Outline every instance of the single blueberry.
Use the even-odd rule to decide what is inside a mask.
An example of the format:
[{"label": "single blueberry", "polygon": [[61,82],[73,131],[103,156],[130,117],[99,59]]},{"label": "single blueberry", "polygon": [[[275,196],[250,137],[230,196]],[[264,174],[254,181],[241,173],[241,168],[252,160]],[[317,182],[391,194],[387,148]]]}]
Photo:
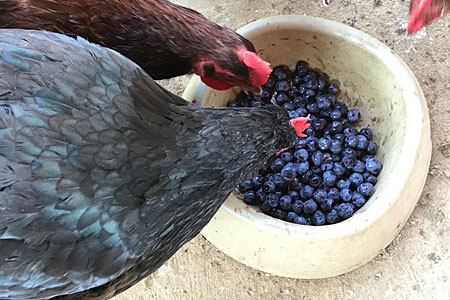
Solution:
[{"label": "single blueberry", "polygon": [[313,213],[317,210],[317,203],[312,199],[308,199],[304,204],[303,208],[303,212],[308,215],[312,214]]},{"label": "single blueberry", "polygon": [[376,153],[377,149],[377,143],[373,141],[369,141],[368,145],[366,149],[367,153],[373,155]]},{"label": "single blueberry", "polygon": [[302,107],[304,108],[306,104],[306,100],[302,97],[300,96],[296,96],[298,97],[295,97],[292,101],[295,107],[298,108]]},{"label": "single blueberry", "polygon": [[368,127],[364,128],[362,128],[359,133],[363,135],[369,140],[371,140],[373,136],[373,130]]},{"label": "single blueberry", "polygon": [[275,183],[272,181],[267,181],[263,184],[262,189],[264,193],[271,193],[275,192],[276,188]]},{"label": "single blueberry", "polygon": [[290,197],[294,200],[299,200],[299,192],[294,190],[291,190],[289,194]]},{"label": "single blueberry", "polygon": [[284,167],[285,163],[280,159],[282,158],[276,158],[272,164],[271,167],[272,171],[276,173],[282,171],[280,170]]},{"label": "single blueberry", "polygon": [[246,179],[248,180],[245,180],[239,184],[239,190],[243,193],[244,193],[249,190],[252,189],[252,183],[251,179]]},{"label": "single blueberry", "polygon": [[342,132],[342,125],[340,121],[332,121],[330,125],[330,131],[333,135],[334,134]]},{"label": "single blueberry", "polygon": [[364,173],[365,169],[365,165],[362,161],[358,160],[357,159],[355,166],[352,168],[353,172],[362,173]]},{"label": "single blueberry", "polygon": [[305,174],[308,171],[309,167],[309,162],[307,161],[303,161],[305,162],[301,162],[297,164],[296,170],[299,175]]},{"label": "single blueberry", "polygon": [[291,162],[293,160],[293,156],[291,152],[292,151],[287,150],[285,151],[284,151],[280,154],[280,158],[281,158],[283,162]]},{"label": "single blueberry", "polygon": [[310,151],[315,151],[317,147],[317,145],[318,139],[316,137],[310,136],[306,138],[306,148]]},{"label": "single blueberry", "polygon": [[292,203],[291,207],[292,211],[293,211],[298,214],[299,214],[299,215],[303,213],[303,209],[304,205],[303,201],[299,200],[297,200],[293,203]]},{"label": "single blueberry", "polygon": [[301,107],[299,108],[298,108],[295,110],[296,114],[300,117],[306,117],[308,115],[308,111],[305,107]]},{"label": "single blueberry", "polygon": [[258,189],[256,192],[256,196],[258,200],[262,202],[263,201],[264,201],[266,194],[263,190],[262,188]]},{"label": "single blueberry", "polygon": [[294,152],[294,156],[297,160],[299,162],[303,162],[308,160],[309,156],[309,152],[305,149],[302,148]]},{"label": "single blueberry", "polygon": [[318,84],[317,80],[313,79],[310,80],[306,82],[305,83],[305,87],[309,89],[316,90],[317,90],[318,86]]},{"label": "single blueberry", "polygon": [[291,222],[293,222],[296,217],[297,219],[298,215],[296,213],[291,211],[292,212],[288,212],[286,217],[286,221]]},{"label": "single blueberry", "polygon": [[318,86],[317,87],[317,88],[319,91],[323,91],[325,88],[328,82],[326,78],[322,76],[319,76],[317,79]]},{"label": "single blueberry", "polygon": [[334,154],[338,154],[342,152],[342,148],[341,143],[340,141],[336,139],[332,139],[330,145],[330,151]]},{"label": "single blueberry", "polygon": [[290,119],[294,119],[298,117],[299,117],[299,116],[296,110],[290,110],[292,111],[288,111],[288,114]]},{"label": "single blueberry", "polygon": [[353,149],[349,147],[345,147],[342,151],[342,156],[351,156],[356,158],[356,151]]},{"label": "single blueberry", "polygon": [[282,106],[285,102],[289,101],[289,98],[287,94],[283,92],[278,92],[276,96],[275,97],[275,103],[278,105]]},{"label": "single blueberry", "polygon": [[326,109],[330,108],[331,105],[328,99],[327,95],[321,94],[322,95],[318,95],[316,98],[317,105],[319,109]]},{"label": "single blueberry", "polygon": [[291,208],[292,202],[292,198],[290,196],[286,195],[285,195],[281,197],[279,201],[279,207],[284,210],[289,210]]},{"label": "single blueberry", "polygon": [[329,116],[331,120],[335,120],[337,121],[341,120],[342,116],[342,114],[339,110],[333,109],[335,110],[330,111]]},{"label": "single blueberry", "polygon": [[371,183],[365,182],[363,183],[362,183],[357,187],[357,191],[362,195],[368,197],[370,197],[374,192],[374,187]]},{"label": "single blueberry", "polygon": [[343,190],[341,189],[349,189],[350,187],[351,182],[347,179],[341,179],[337,181],[336,185],[339,189]]},{"label": "single blueberry", "polygon": [[347,119],[348,119],[350,123],[357,123],[360,119],[359,111],[356,109],[353,108],[349,110],[347,114]]},{"label": "single blueberry", "polygon": [[321,210],[327,213],[328,211],[329,213],[332,209],[332,205],[333,207],[334,200],[330,198],[326,198],[320,205]]},{"label": "single blueberry", "polygon": [[255,189],[257,189],[261,188],[264,182],[264,176],[260,175],[257,175],[252,178],[252,187]]},{"label": "single blueberry", "polygon": [[311,159],[312,163],[316,166],[320,166],[322,162],[323,154],[321,151],[316,151],[312,154]]},{"label": "single blueberry", "polygon": [[331,163],[333,160],[333,155],[335,154],[331,154],[327,152],[326,152],[324,153],[323,154],[322,159],[322,163],[324,164]]},{"label": "single blueberry", "polygon": [[309,181],[309,185],[310,185],[315,188],[316,188],[320,185],[322,181],[321,176],[320,176],[316,174],[314,175],[313,175]]},{"label": "single blueberry", "polygon": [[272,207],[277,207],[279,203],[279,196],[275,193],[268,193],[266,196],[265,202],[269,202],[267,203]]},{"label": "single blueberry", "polygon": [[318,139],[318,141],[317,145],[320,150],[324,151],[329,149],[331,143],[330,139],[322,137]]},{"label": "single blueberry", "polygon": [[354,156],[344,155],[341,161],[341,162],[344,167],[348,169],[352,169],[355,165],[357,160]]},{"label": "single blueberry", "polygon": [[349,177],[349,179],[351,183],[351,188],[352,188],[356,189],[364,180],[362,174],[358,173],[352,173]]},{"label": "single blueberry", "polygon": [[265,200],[262,204],[261,206],[261,210],[264,212],[269,212],[272,208],[272,207],[269,203],[269,201]]},{"label": "single blueberry", "polygon": [[338,93],[339,91],[339,85],[337,81],[332,80],[332,82],[331,80],[327,88],[327,90],[328,92],[334,95]]},{"label": "single blueberry", "polygon": [[289,75],[290,71],[288,67],[284,65],[279,65],[281,66],[278,66],[273,69],[273,73],[274,77],[278,80],[282,80],[286,79]]},{"label": "single blueberry", "polygon": [[323,173],[323,182],[326,186],[330,187],[333,187],[335,185],[337,178],[333,171],[327,171]]},{"label": "single blueberry", "polygon": [[314,191],[313,195],[313,199],[318,203],[322,203],[327,197],[327,191],[324,189],[318,189]]},{"label": "single blueberry", "polygon": [[380,172],[382,168],[382,163],[377,159],[373,157],[372,157],[368,159],[367,160],[365,163],[366,170],[373,175],[378,175]]},{"label": "single blueberry", "polygon": [[316,210],[311,217],[311,222],[312,224],[317,226],[324,225],[326,221],[326,217],[324,212],[320,210]]},{"label": "single blueberry", "polygon": [[326,213],[326,220],[327,224],[334,224],[340,221],[340,218],[336,210],[334,209],[333,208],[330,212]]},{"label": "single blueberry", "polygon": [[326,171],[330,171],[333,170],[334,165],[332,165],[334,164],[330,162],[328,163],[322,163],[320,167],[320,169],[322,172],[322,173]]},{"label": "single blueberry", "polygon": [[290,162],[286,164],[281,171],[281,176],[284,180],[288,181],[292,181],[296,176],[296,169],[294,165],[294,163]]},{"label": "single blueberry", "polygon": [[358,145],[358,137],[357,139],[356,135],[346,135],[345,140],[345,147],[356,148]]},{"label": "single blueberry", "polygon": [[340,197],[340,193],[339,189],[335,188],[330,188],[328,192],[328,198],[329,198],[333,199],[336,203],[338,201]]},{"label": "single blueberry", "polygon": [[275,85],[275,90],[278,92],[285,92],[285,93],[289,91],[290,86],[288,82],[289,81],[283,80],[279,80]]},{"label": "single blueberry", "polygon": [[314,188],[309,185],[304,185],[300,191],[300,198],[303,199],[308,199],[312,197],[313,196]]},{"label": "single blueberry", "polygon": [[354,212],[354,205],[350,203],[342,203],[335,206],[338,214],[341,218],[346,219],[352,216]]},{"label": "single blueberry", "polygon": [[369,173],[368,172],[368,176],[364,176],[364,175],[363,173],[364,181],[369,183],[373,185],[375,185],[377,182],[377,177]]},{"label": "single blueberry", "polygon": [[292,99],[299,95],[299,93],[298,89],[294,86],[290,88],[287,93],[290,99]]},{"label": "single blueberry", "polygon": [[273,182],[274,182],[276,187],[281,188],[283,188],[286,184],[286,180],[282,177],[281,173],[275,173],[273,178]]},{"label": "single blueberry", "polygon": [[355,128],[351,127],[349,127],[345,129],[344,130],[343,132],[345,136],[351,136],[349,135],[357,136],[355,135],[359,133],[358,132]]},{"label": "single blueberry", "polygon": [[309,224],[308,220],[304,217],[303,216],[299,216],[294,219],[294,223],[302,225],[309,225]]},{"label": "single blueberry", "polygon": [[310,103],[306,105],[306,109],[307,109],[309,113],[317,113],[319,111],[319,107],[318,107],[317,103],[313,102],[314,103]]},{"label": "single blueberry", "polygon": [[333,165],[333,169],[332,169],[334,173],[338,176],[340,176],[344,175],[344,174],[346,170],[344,166],[340,163],[338,162],[334,162]]},{"label": "single blueberry", "polygon": [[345,202],[347,202],[351,201],[352,197],[352,191],[350,189],[346,188],[345,188],[340,191],[340,199]]},{"label": "single blueberry", "polygon": [[368,145],[368,141],[367,138],[363,135],[358,134],[356,137],[358,139],[358,143],[356,148],[359,150],[363,150],[367,149]]},{"label": "single blueberry", "polygon": [[256,199],[256,193],[252,190],[248,190],[250,191],[245,192],[243,196],[245,204],[254,204]]},{"label": "single blueberry", "polygon": [[300,76],[303,76],[307,74],[309,70],[309,64],[305,61],[298,61],[296,64],[295,72]]}]

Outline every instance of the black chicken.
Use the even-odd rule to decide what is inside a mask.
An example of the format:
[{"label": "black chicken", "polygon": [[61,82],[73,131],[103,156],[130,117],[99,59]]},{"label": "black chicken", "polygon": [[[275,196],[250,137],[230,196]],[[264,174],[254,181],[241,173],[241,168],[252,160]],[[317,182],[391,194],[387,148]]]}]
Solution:
[{"label": "black chicken", "polygon": [[208,222],[238,182],[252,174],[260,165],[278,150],[293,145],[297,134],[290,125],[288,114],[280,107],[242,108],[203,108],[187,102],[163,89],[136,65],[116,52],[87,42],[81,39],[75,40],[64,35],[35,31],[2,29],[0,33],[0,299],[48,299],[54,297],[68,299],[106,299],[126,289],[158,268],[184,244],[197,235]]}]

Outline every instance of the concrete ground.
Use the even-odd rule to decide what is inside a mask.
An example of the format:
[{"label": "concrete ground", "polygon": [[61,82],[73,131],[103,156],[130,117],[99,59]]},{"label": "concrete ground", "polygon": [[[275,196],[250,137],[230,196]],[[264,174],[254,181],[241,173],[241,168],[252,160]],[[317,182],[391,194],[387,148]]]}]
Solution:
[{"label": "concrete ground", "polygon": [[[346,23],[353,19],[355,27],[373,36],[388,45],[409,65],[423,88],[430,112],[433,147],[431,167],[424,191],[408,223],[391,245],[373,261],[355,271],[337,277],[319,280],[297,280],[278,277],[265,274],[241,264],[223,254],[200,235],[185,246],[158,271],[142,282],[115,298],[116,300],[135,299],[156,299],[160,300],[187,299],[217,300],[221,299],[245,300],[250,299],[359,300],[381,300],[450,299],[450,224],[448,216],[450,212],[450,44],[446,37],[450,37],[450,15],[410,38],[405,32],[409,4],[409,0],[328,0],[329,5],[325,6],[322,0],[177,0],[176,2],[197,10],[218,23],[235,29],[259,18],[282,14],[307,14]],[[163,83],[172,91],[181,94],[189,78],[183,77]]]}]

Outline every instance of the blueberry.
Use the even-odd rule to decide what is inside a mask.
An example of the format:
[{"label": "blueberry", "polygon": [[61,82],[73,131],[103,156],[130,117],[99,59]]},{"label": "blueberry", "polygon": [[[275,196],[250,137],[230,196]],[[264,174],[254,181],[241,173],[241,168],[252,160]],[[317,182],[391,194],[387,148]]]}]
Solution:
[{"label": "blueberry", "polygon": [[365,164],[366,170],[373,175],[378,175],[380,172],[382,168],[382,163],[377,159],[373,157],[368,159],[367,160]]},{"label": "blueberry", "polygon": [[347,147],[345,148],[344,148],[342,152],[342,156],[349,156],[356,157],[356,151],[354,149]]},{"label": "blueberry", "polygon": [[275,85],[275,90],[278,92],[288,92],[288,91],[290,87],[289,83],[285,80],[279,80]]},{"label": "blueberry", "polygon": [[301,188],[302,187],[300,182],[298,178],[294,178],[294,180],[292,180],[289,184],[289,186],[292,191],[296,191],[299,192]]},{"label": "blueberry", "polygon": [[330,111],[329,115],[330,119],[338,121],[341,120],[342,116],[342,113],[338,110],[333,110],[331,111]]},{"label": "blueberry", "polygon": [[262,188],[258,189],[256,192],[256,196],[258,200],[262,202],[263,201],[264,201],[266,194],[263,190]]},{"label": "blueberry", "polygon": [[357,147],[355,147],[359,150],[364,150],[366,149],[368,145],[368,141],[366,137],[363,135],[358,134],[356,137],[358,141]]},{"label": "blueberry", "polygon": [[309,68],[309,64],[305,61],[298,61],[296,64],[295,72],[300,76],[302,76],[306,75],[307,72],[308,74]]},{"label": "blueberry", "polygon": [[271,90],[268,89],[263,87],[262,90],[260,97],[264,102],[266,102],[271,99],[272,94]]},{"label": "blueberry", "polygon": [[336,185],[339,189],[343,190],[341,189],[349,189],[350,187],[351,182],[347,179],[341,179],[337,181]]},{"label": "blueberry", "polygon": [[296,114],[300,117],[306,117],[308,114],[308,110],[306,108],[302,107],[298,108],[297,108],[295,112],[296,112]]},{"label": "blueberry", "polygon": [[315,151],[317,147],[318,138],[311,136],[306,138],[306,148],[310,151]]},{"label": "blueberry", "polygon": [[256,193],[252,190],[248,190],[250,191],[245,192],[243,196],[245,204],[254,204],[256,199]]},{"label": "blueberry", "polygon": [[330,198],[337,202],[339,200],[340,196],[340,191],[336,188],[330,188],[328,192],[328,198]]},{"label": "blueberry", "polygon": [[300,191],[300,198],[303,199],[308,199],[312,197],[313,196],[314,188],[309,185],[304,185]]},{"label": "blueberry", "polygon": [[294,156],[297,160],[299,162],[303,162],[308,160],[309,156],[309,154],[307,150],[305,149],[300,149],[294,152]]},{"label": "blueberry", "polygon": [[288,212],[286,217],[286,221],[291,222],[293,222],[296,217],[297,219],[298,215],[294,212]]},{"label": "blueberry", "polygon": [[321,174],[324,172],[321,170],[321,166],[317,166],[312,169],[311,170],[314,176],[315,175]]},{"label": "blueberry", "polygon": [[307,161],[302,162],[298,163],[296,169],[297,173],[301,175],[306,173],[308,171],[309,167],[309,162]]},{"label": "blueberry", "polygon": [[306,88],[316,90],[318,86],[317,80],[313,79],[310,80],[305,83],[305,86]]},{"label": "blueberry", "polygon": [[291,81],[293,85],[297,85],[301,83],[302,81],[301,75],[300,77],[298,74],[294,74],[291,79]]},{"label": "blueberry", "polygon": [[321,76],[320,75],[317,79],[317,84],[318,84],[317,88],[319,91],[323,91],[325,88],[327,84],[327,79],[325,77]]},{"label": "blueberry", "polygon": [[266,195],[265,202],[267,202],[272,207],[277,207],[279,203],[279,198],[277,194],[275,193],[269,193]]},{"label": "blueberry", "polygon": [[318,132],[321,133],[325,127],[327,123],[327,121],[323,118],[319,118],[321,119],[316,120],[313,125],[313,127],[317,133]]},{"label": "blueberry", "polygon": [[268,80],[263,86],[264,89],[270,90],[274,88],[276,81],[275,77],[273,76],[275,75],[271,75],[268,79]]},{"label": "blueberry", "polygon": [[265,176],[265,181],[273,181],[274,173],[270,173]]},{"label": "blueberry", "polygon": [[345,138],[345,147],[356,148],[358,145],[358,137],[357,139],[356,135],[351,135],[347,134]]},{"label": "blueberry", "polygon": [[353,108],[354,109],[350,109],[347,114],[347,117],[350,123],[357,123],[360,119],[359,111],[358,110]]},{"label": "blueberry", "polygon": [[342,125],[340,121],[333,121],[330,125],[330,131],[333,135],[334,134],[342,132]]},{"label": "blueberry", "polygon": [[316,151],[312,154],[311,159],[312,163],[316,166],[320,166],[322,162],[323,154],[321,151]]},{"label": "blueberry", "polygon": [[273,69],[273,73],[274,77],[278,80],[283,80],[287,78],[290,72],[289,68],[288,67],[284,65],[279,65],[281,66],[278,66]]},{"label": "blueberry", "polygon": [[282,171],[280,170],[284,167],[285,163],[280,159],[282,158],[276,158],[272,164],[271,167],[272,171],[276,173]]},{"label": "blueberry", "polygon": [[333,207],[334,200],[330,198],[326,198],[320,205],[321,210],[325,212],[330,212],[332,209],[332,205]]},{"label": "blueberry", "polygon": [[287,94],[283,92],[279,92],[275,97],[275,103],[280,106],[284,106],[282,105],[287,102],[288,101],[289,101],[288,95]]},{"label": "blueberry", "polygon": [[321,184],[322,180],[320,176],[316,174],[314,175],[313,175],[309,181],[309,185],[310,185],[315,188],[319,186]]},{"label": "blueberry", "polygon": [[351,186],[352,188],[356,188],[364,181],[363,176],[359,173],[352,173],[349,177],[350,183],[351,181]]},{"label": "blueberry", "polygon": [[358,131],[355,128],[351,127],[349,127],[345,129],[344,130],[343,132],[345,136],[354,135],[354,137],[357,133],[358,135]]},{"label": "blueberry", "polygon": [[333,154],[335,153],[331,154],[331,160],[334,162],[340,162],[341,160],[341,154]]},{"label": "blueberry", "polygon": [[326,221],[326,217],[324,212],[320,210],[318,210],[314,212],[314,213],[311,217],[311,222],[312,224],[317,226],[320,225],[324,225]]},{"label": "blueberry", "polygon": [[336,102],[334,106],[334,109],[338,110],[342,113],[343,117],[345,114],[346,116],[348,112],[348,108],[345,103],[340,102]]},{"label": "blueberry", "polygon": [[252,186],[254,189],[258,189],[261,188],[264,182],[264,177],[261,175],[257,175],[252,178]]},{"label": "blueberry", "polygon": [[245,192],[252,189],[252,183],[250,179],[246,179],[248,180],[245,180],[239,184],[239,189],[242,193],[246,193]]},{"label": "blueberry", "polygon": [[296,176],[296,170],[294,165],[295,164],[290,162],[286,164],[281,171],[281,176],[284,180],[288,181],[292,181]]},{"label": "blueberry", "polygon": [[295,97],[292,101],[295,107],[298,108],[302,107],[304,108],[306,104],[306,100],[302,97],[299,96]]},{"label": "blueberry", "polygon": [[299,95],[299,93],[298,89],[294,86],[295,87],[291,87],[288,91],[288,95],[290,99],[292,99],[297,96]]},{"label": "blueberry", "polygon": [[352,191],[350,189],[346,188],[345,188],[340,191],[340,199],[345,202],[347,202],[351,201],[352,197]]},{"label": "blueberry", "polygon": [[334,209],[333,208],[330,212],[326,213],[326,220],[327,224],[334,224],[340,221],[340,218],[336,210]]},{"label": "blueberry", "polygon": [[322,95],[318,95],[316,98],[317,105],[319,109],[325,109],[330,108],[331,105],[329,101],[327,96],[323,94]]},{"label": "blueberry", "polygon": [[334,170],[333,169],[334,166],[333,163],[329,162],[331,163],[322,163],[320,167],[320,169],[322,172]]},{"label": "blueberry", "polygon": [[309,223],[306,218],[302,216],[299,216],[294,219],[294,223],[302,225],[309,225]]},{"label": "blueberry", "polygon": [[355,166],[351,169],[355,172],[360,173],[364,173],[365,169],[365,165],[362,161],[358,160],[357,159]]},{"label": "blueberry", "polygon": [[373,131],[368,127],[364,128],[362,128],[359,133],[362,135],[363,135],[369,140],[371,140],[373,136]]},{"label": "blueberry", "polygon": [[317,78],[316,74],[313,71],[309,71],[308,73],[303,76],[302,80],[305,82],[307,82],[312,80],[316,80]]},{"label": "blueberry", "polygon": [[371,183],[365,182],[363,183],[362,183],[358,186],[357,190],[360,194],[364,196],[369,197],[374,193],[374,187]]},{"label": "blueberry", "polygon": [[352,216],[354,211],[354,207],[353,204],[349,203],[342,203],[338,205],[337,204],[336,209],[339,217],[346,219]]},{"label": "blueberry", "polygon": [[308,215],[313,213],[317,210],[317,206],[316,202],[312,199],[308,199],[304,204],[303,208],[303,212]]},{"label": "blueberry", "polygon": [[306,109],[307,109],[309,113],[317,113],[319,111],[319,107],[318,107],[317,103],[310,103],[306,105]]},{"label": "blueberry", "polygon": [[290,196],[286,195],[285,195],[281,197],[279,201],[279,207],[284,210],[289,210],[291,208],[292,202],[292,198]]},{"label": "blueberry", "polygon": [[330,145],[330,151],[334,154],[338,154],[342,152],[342,148],[340,140],[332,139]]},{"label": "blueberry", "polygon": [[272,181],[267,181],[263,184],[262,189],[264,193],[271,193],[275,192],[276,188],[275,183]]},{"label": "blueberry", "polygon": [[366,198],[358,192],[356,190],[352,195],[352,201],[351,203],[355,206],[353,207],[359,208],[363,206],[366,202]]},{"label": "blueberry", "polygon": [[341,162],[344,167],[348,169],[352,169],[355,166],[356,162],[357,159],[353,156],[346,155],[342,158]]},{"label": "blueberry", "polygon": [[331,171],[327,171],[323,173],[323,182],[326,186],[331,187],[333,187],[335,185],[337,178],[338,177],[334,174],[335,173]]},{"label": "blueberry", "polygon": [[331,81],[330,82],[327,88],[327,90],[328,92],[334,95],[338,93],[339,91],[339,86],[338,82],[337,82],[333,80]]},{"label": "blueberry", "polygon": [[322,203],[327,197],[327,191],[324,189],[317,189],[313,194],[313,199],[318,203]]},{"label": "blueberry", "polygon": [[365,163],[366,163],[368,159],[373,158],[373,155],[367,154],[368,155],[364,155],[361,159],[362,162]]},{"label": "blueberry", "polygon": [[269,201],[265,200],[262,204],[261,206],[261,210],[264,212],[269,212],[272,208],[272,207],[269,203]]},{"label": "blueberry", "polygon": [[373,175],[372,175],[369,173],[367,173],[369,175],[365,176],[366,173],[364,173],[364,175],[363,173],[364,181],[369,183],[373,185],[375,185],[377,182],[377,178]]},{"label": "blueberry", "polygon": [[291,208],[295,213],[300,214],[304,211],[303,210],[304,205],[303,201],[299,200],[296,200],[291,206]]},{"label": "blueberry", "polygon": [[304,96],[306,99],[313,98],[316,96],[316,92],[312,89],[306,89],[304,93]]},{"label": "blueberry", "polygon": [[330,163],[333,161],[333,155],[327,152],[325,152],[324,154],[323,152],[322,161],[323,164]]},{"label": "blueberry", "polygon": [[285,220],[287,217],[287,213],[283,211],[278,209],[279,210],[277,210],[273,213],[273,217],[277,218],[278,219]]},{"label": "blueberry", "polygon": [[294,200],[299,200],[299,192],[294,190],[291,190],[289,194],[290,197]]},{"label": "blueberry", "polygon": [[342,133],[338,133],[334,134],[334,139],[338,140],[342,143],[340,144],[343,144],[345,140],[345,135]]},{"label": "blueberry", "polygon": [[368,145],[366,149],[367,153],[373,155],[376,153],[377,149],[377,143],[373,141],[369,141]]},{"label": "blueberry", "polygon": [[273,179],[274,184],[275,182],[275,186],[281,188],[285,186],[286,185],[286,181],[282,176],[280,173],[275,173]]},{"label": "blueberry", "polygon": [[329,94],[327,96],[329,103],[330,101],[331,106],[335,107],[333,106],[335,105],[337,101],[335,100],[337,100],[335,95]]},{"label": "blueberry", "polygon": [[318,139],[318,143],[317,145],[320,150],[324,151],[329,149],[331,143],[330,139],[322,137]]},{"label": "blueberry", "polygon": [[333,165],[333,169],[332,169],[334,173],[338,176],[340,176],[344,175],[344,174],[346,170],[344,166],[340,163],[338,162],[334,162]]},{"label": "blueberry", "polygon": [[299,117],[299,116],[296,110],[295,111],[293,110],[289,111],[288,110],[288,114],[290,119],[294,119],[298,117]]},{"label": "blueberry", "polygon": [[348,119],[343,119],[341,120],[342,128],[344,129],[348,128],[350,125],[350,121],[349,123]]},{"label": "blueberry", "polygon": [[293,156],[291,152],[289,150],[285,150],[287,151],[283,151],[280,155],[280,159],[281,158],[283,162],[291,162],[293,160]]}]

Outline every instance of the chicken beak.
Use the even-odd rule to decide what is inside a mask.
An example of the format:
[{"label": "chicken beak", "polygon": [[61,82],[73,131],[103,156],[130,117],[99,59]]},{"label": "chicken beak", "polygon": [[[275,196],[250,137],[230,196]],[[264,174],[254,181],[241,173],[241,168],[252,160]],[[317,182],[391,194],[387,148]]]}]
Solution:
[{"label": "chicken beak", "polygon": [[248,87],[243,87],[242,89],[248,94],[250,92],[252,92],[254,96],[260,96],[262,92],[262,91],[261,87],[257,86],[252,86]]}]

